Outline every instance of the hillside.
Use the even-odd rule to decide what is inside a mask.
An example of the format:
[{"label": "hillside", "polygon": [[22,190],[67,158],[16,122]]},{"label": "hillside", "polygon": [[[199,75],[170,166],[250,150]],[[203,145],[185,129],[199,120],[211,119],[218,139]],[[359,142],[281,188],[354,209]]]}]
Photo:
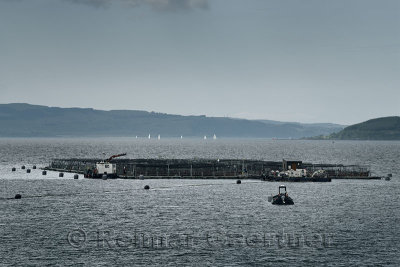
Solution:
[{"label": "hillside", "polygon": [[160,134],[164,137],[175,137],[180,136],[191,137],[207,135],[211,137],[214,133],[218,136],[223,137],[297,138],[330,133],[342,129],[341,125],[325,127],[320,125],[292,123],[269,123],[265,121],[257,121],[219,117],[193,116],[184,116],[133,110],[114,110],[108,111],[78,108],[63,108],[24,104],[0,104],[0,137],[41,137],[64,136],[147,136],[150,132],[152,136]]},{"label": "hillside", "polygon": [[349,126],[337,133],[331,134],[329,138],[331,139],[352,140],[400,140],[400,117],[396,116],[390,117],[385,117],[373,119],[357,124]]},{"label": "hillside", "polygon": [[319,133],[321,135],[328,135],[332,133],[337,132],[345,128],[345,126],[331,123],[308,123],[288,122],[284,122],[269,120],[258,120],[268,125],[274,125],[279,127],[283,127],[289,132],[296,133],[296,136],[306,137],[315,136],[314,132],[315,133]]}]

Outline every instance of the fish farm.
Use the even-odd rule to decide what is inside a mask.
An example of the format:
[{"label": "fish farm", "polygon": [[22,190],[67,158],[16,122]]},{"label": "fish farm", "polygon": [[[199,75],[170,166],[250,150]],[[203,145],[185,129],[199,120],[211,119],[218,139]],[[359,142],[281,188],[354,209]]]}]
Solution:
[{"label": "fish farm", "polygon": [[111,156],[108,160],[94,159],[54,159],[49,166],[45,167],[44,170],[78,173],[84,174],[85,178],[110,178],[133,179],[248,179],[258,179],[266,181],[311,182],[328,182],[332,179],[380,179],[380,177],[371,176],[371,173],[367,166],[353,165],[321,164],[304,163],[301,161],[270,161],[239,159],[113,159],[125,154]]}]

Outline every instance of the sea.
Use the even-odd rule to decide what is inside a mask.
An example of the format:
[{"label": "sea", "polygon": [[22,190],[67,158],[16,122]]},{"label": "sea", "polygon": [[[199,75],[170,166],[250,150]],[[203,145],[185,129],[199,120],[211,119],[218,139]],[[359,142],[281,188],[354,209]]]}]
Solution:
[{"label": "sea", "polygon": [[[94,138],[1,138],[0,146],[0,266],[7,266],[87,266],[312,266],[400,266],[400,141],[341,141],[246,139],[200,139]],[[76,181],[70,172],[60,178],[57,172],[50,172],[43,176],[40,168],[48,165],[55,158],[102,158],[125,152],[128,158],[197,158],[274,160],[290,159],[313,163],[358,164],[369,166],[373,175],[382,176],[393,174],[392,180],[333,180],[329,183],[286,183],[288,192],[295,202],[294,206],[276,206],[268,202],[268,196],[276,194],[280,183],[244,179],[240,185],[234,180],[214,180],[152,179],[138,180],[112,179],[104,180],[84,179],[81,174]],[[31,174],[21,169],[23,165],[31,169]],[[20,194],[22,199],[14,199],[15,194]],[[151,190],[143,190],[148,184]]]}]

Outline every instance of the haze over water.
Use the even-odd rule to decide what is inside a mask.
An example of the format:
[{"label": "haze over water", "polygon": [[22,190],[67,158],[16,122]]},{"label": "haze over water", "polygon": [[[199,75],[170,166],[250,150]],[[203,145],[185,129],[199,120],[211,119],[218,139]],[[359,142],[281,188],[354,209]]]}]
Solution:
[{"label": "haze over water", "polygon": [[[0,235],[2,239],[0,243],[1,264],[68,265],[80,264],[119,265],[227,265],[231,266],[254,265],[324,265],[397,265],[400,252],[400,213],[400,171],[396,168],[400,154],[400,142],[267,140],[261,139],[219,139],[215,140],[175,139],[152,140],[128,138],[56,139],[0,139],[1,164],[0,169]],[[287,183],[289,195],[294,199],[295,206],[274,206],[267,202],[267,196],[277,193],[279,183],[244,181],[239,186],[232,180],[108,180],[72,179],[73,173],[59,179],[57,172],[48,172],[48,176],[41,176],[41,170],[33,170],[29,175],[20,166],[45,166],[54,158],[99,158],[126,151],[130,158],[239,158],[267,160],[298,159],[306,162],[369,165],[374,175],[393,173],[392,181],[376,180],[366,181],[352,180],[344,181],[334,180],[330,183]],[[17,192],[23,195],[21,200],[12,199]],[[150,185],[151,190],[143,190],[144,185]],[[11,172],[11,167],[17,167],[17,172]]]}]

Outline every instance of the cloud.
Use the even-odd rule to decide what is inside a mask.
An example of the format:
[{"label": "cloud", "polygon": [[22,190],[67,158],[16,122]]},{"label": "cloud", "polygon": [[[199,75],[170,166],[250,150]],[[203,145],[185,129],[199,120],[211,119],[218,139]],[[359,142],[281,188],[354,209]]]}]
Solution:
[{"label": "cloud", "polygon": [[208,0],[63,0],[74,3],[90,5],[96,7],[108,7],[114,4],[124,4],[132,7],[145,6],[149,6],[157,10],[167,10],[171,11],[178,10],[203,9],[208,9]]}]

